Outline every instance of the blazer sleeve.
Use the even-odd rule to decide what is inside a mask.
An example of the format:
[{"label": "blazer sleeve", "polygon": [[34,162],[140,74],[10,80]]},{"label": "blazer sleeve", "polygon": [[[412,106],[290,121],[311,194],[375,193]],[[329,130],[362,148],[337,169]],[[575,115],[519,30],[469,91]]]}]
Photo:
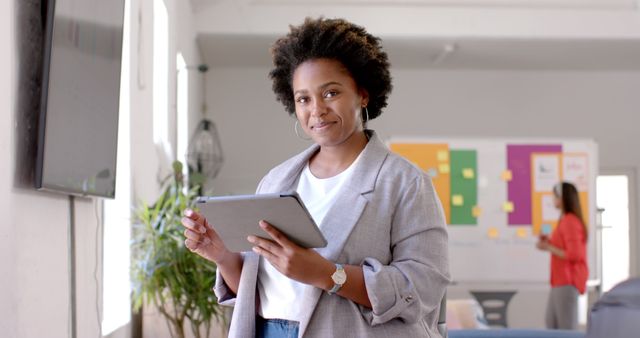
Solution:
[{"label": "blazer sleeve", "polygon": [[[226,306],[234,306],[236,299],[236,294],[231,291],[224,280],[219,270],[216,270],[216,276],[215,283],[213,289],[214,293],[218,300],[218,304]],[[242,254],[244,260],[244,253],[240,253]]]},{"label": "blazer sleeve", "polygon": [[393,212],[391,228],[391,240],[392,260],[387,266],[372,258],[366,258],[363,263],[363,268],[366,288],[373,308],[360,307],[362,314],[370,325],[378,325],[396,318],[408,323],[415,323],[430,313],[437,310],[449,281],[448,254],[448,237],[442,207],[429,177],[423,174],[408,185]]}]

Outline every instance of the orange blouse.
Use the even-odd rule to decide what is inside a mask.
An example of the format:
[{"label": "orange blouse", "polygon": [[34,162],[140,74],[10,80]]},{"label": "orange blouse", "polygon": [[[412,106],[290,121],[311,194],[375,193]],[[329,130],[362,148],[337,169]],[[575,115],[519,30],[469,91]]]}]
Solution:
[{"label": "orange blouse", "polygon": [[584,226],[580,220],[576,215],[570,213],[562,216],[556,228],[551,235],[549,242],[550,244],[563,250],[565,254],[564,258],[551,254],[551,286],[555,287],[567,285],[574,285],[581,294],[585,293],[588,274],[588,269],[586,259],[586,244],[587,240]]}]

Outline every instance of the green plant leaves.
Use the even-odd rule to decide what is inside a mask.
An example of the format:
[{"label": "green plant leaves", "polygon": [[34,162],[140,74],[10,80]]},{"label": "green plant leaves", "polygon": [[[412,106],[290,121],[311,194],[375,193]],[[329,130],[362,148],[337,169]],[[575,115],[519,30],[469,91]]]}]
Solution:
[{"label": "green plant leaves", "polygon": [[189,318],[194,335],[200,338],[200,329],[203,325],[208,336],[212,319],[224,321],[224,315],[211,290],[215,282],[216,270],[215,264],[206,260],[191,252],[184,246],[183,226],[180,224],[185,208],[194,208],[199,186],[195,185],[189,189],[184,188],[181,163],[176,161],[173,166],[175,174],[166,182],[162,193],[152,206],[141,201],[135,212],[136,218],[133,227],[133,234],[131,244],[133,257],[131,274],[134,310],[138,310],[145,304],[154,304],[172,325],[174,330],[178,336],[184,337],[184,320]]}]

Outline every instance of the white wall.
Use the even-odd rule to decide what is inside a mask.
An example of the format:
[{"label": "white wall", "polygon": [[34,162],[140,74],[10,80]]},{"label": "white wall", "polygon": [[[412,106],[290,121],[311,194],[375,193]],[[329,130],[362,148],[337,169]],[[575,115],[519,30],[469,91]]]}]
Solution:
[{"label": "white wall", "polygon": [[640,72],[572,72],[544,71],[528,72],[506,71],[425,71],[404,69],[394,71],[395,87],[388,109],[379,122],[385,128],[380,131],[390,134],[409,134],[426,133],[436,136],[480,136],[484,137],[501,136],[594,138],[600,145],[600,160],[603,167],[640,165],[640,153],[633,151],[640,141],[635,142],[637,135],[634,126],[640,122],[636,97],[640,86]]},{"label": "white wall", "polygon": [[[195,14],[188,1],[174,0],[170,0],[171,5],[174,9],[170,15],[174,21],[172,38],[175,42],[174,56],[172,62],[175,63],[175,56],[177,52],[182,53],[188,68],[188,88],[189,92],[188,103],[188,112],[189,110],[188,123],[189,137],[192,135],[198,123],[202,117],[203,92],[202,91],[205,75],[199,72],[197,68],[202,62],[201,50],[196,42],[197,31],[196,29]],[[177,100],[175,86],[178,81],[174,81],[173,97],[171,107],[176,111]],[[176,154],[178,158],[183,154]],[[172,67],[175,69],[175,64]]]},{"label": "white wall", "polygon": [[[370,124],[384,137],[397,136],[507,137],[593,138],[600,145],[600,164],[603,168],[618,167],[640,167],[640,153],[634,150],[640,143],[636,135],[636,127],[640,122],[638,111],[637,93],[640,86],[640,72],[480,71],[435,71],[412,69],[393,69],[394,89],[384,114]],[[215,184],[220,194],[242,190],[252,190],[266,170],[308,144],[297,139],[293,131],[294,120],[288,117],[280,103],[276,102],[267,75],[269,68],[214,68],[208,77],[208,102],[215,120],[219,124],[223,144],[227,159]]]},{"label": "white wall", "polygon": [[[33,129],[25,115],[30,113],[29,106],[19,99],[18,87],[25,91],[25,78],[20,78],[31,74],[21,72],[31,67],[22,63],[31,59],[18,53],[28,41],[18,41],[18,30],[25,34],[24,18],[31,17],[38,1],[3,1],[0,10],[0,22],[4,22],[0,33],[0,44],[8,47],[4,53],[0,53],[0,71],[3,75],[0,81],[0,149],[0,163],[0,202],[3,219],[0,226],[0,251],[2,262],[2,276],[0,284],[0,332],[6,337],[68,337],[69,331],[67,229],[69,204],[65,196],[37,192],[27,186],[22,185],[20,179],[25,173],[17,171],[24,168],[23,155],[30,150],[21,147],[29,143],[20,138]],[[99,326],[96,311],[96,292],[93,271],[95,264],[94,242],[96,226],[93,201],[86,199],[76,199],[78,313],[78,337],[99,336]]]},{"label": "white wall", "polygon": [[[0,253],[3,278],[0,278],[0,331],[3,337],[68,337],[70,333],[68,262],[68,232],[69,203],[66,196],[37,192],[22,183],[22,178],[30,175],[23,173],[27,141],[21,139],[36,131],[24,115],[33,113],[25,102],[37,100],[30,88],[25,92],[23,77],[34,73],[23,74],[24,69],[33,68],[33,58],[24,53],[24,17],[34,17],[40,1],[0,1],[0,44],[8,47],[6,53],[0,53],[0,119],[0,162],[4,163],[0,168],[0,211],[4,217],[0,225]],[[152,80],[151,12],[150,1],[131,0],[134,36],[131,42],[132,58],[132,162],[135,198],[151,201],[157,196],[158,186],[156,179],[157,160],[152,142],[151,98]],[[78,198],[75,203],[77,270],[77,337],[100,337],[99,313],[101,305],[95,278],[102,280],[100,263],[96,264],[96,248],[100,249],[101,237],[96,238],[97,224],[96,210],[101,210],[94,200]],[[195,32],[188,1],[168,1],[172,23],[177,28],[172,36],[170,66],[175,71],[175,52],[180,49],[189,64],[200,64],[199,50],[195,44]],[[201,82],[195,75],[190,85],[194,99],[189,111],[198,112]],[[139,8],[143,11],[142,30],[145,40],[142,58],[138,56]],[[170,111],[175,112],[175,87],[170,90]],[[131,334],[125,328],[117,332],[117,337],[127,337]],[[146,66],[138,72],[138,59]],[[164,321],[157,326],[165,327]]]},{"label": "white wall", "polygon": [[253,193],[259,181],[268,170],[310,144],[296,137],[294,130],[295,120],[286,113],[282,105],[276,101],[272,91],[267,68],[213,68],[207,78],[207,93],[206,97],[213,121],[217,124],[225,157],[225,161],[217,178],[213,180],[213,195]]},{"label": "white wall", "polygon": [[[9,52],[0,53],[0,74],[4,74],[0,78],[0,116],[4,117],[0,121],[0,149],[4,149],[0,154],[1,160],[5,163],[12,163],[13,159],[12,152],[7,150],[12,149],[13,143],[11,129],[15,104],[14,96],[15,90],[16,74],[14,70],[16,65],[14,50],[9,48]],[[15,225],[8,221],[13,219],[9,202],[12,198],[12,187],[13,167],[8,165],[1,165],[0,170],[0,213],[6,217],[0,224],[0,256],[2,260],[2,273],[6,276],[15,276],[17,272],[17,265],[14,239],[16,231]],[[0,278],[0,331],[9,336],[17,336],[18,329],[15,323],[17,319],[17,299],[15,291],[18,284],[16,278]],[[0,4],[0,44],[7,46],[15,46],[15,31],[14,24],[15,10],[13,1],[5,1]]]},{"label": "white wall", "polygon": [[153,143],[153,103],[152,99],[153,87],[153,1],[130,0],[132,25],[131,23],[131,68],[132,72],[131,81],[131,153],[132,185],[134,201],[142,200],[150,202],[159,196],[160,190],[157,178],[159,163],[156,149]]}]

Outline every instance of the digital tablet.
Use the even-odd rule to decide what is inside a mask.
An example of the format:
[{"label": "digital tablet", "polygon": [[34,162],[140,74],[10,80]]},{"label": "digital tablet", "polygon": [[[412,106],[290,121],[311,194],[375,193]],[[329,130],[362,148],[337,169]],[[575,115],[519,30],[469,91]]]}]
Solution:
[{"label": "digital tablet", "polygon": [[207,218],[208,222],[220,236],[228,249],[234,252],[251,251],[253,246],[247,239],[248,235],[253,235],[269,239],[271,238],[264,230],[260,228],[258,222],[263,219],[282,232],[292,241],[302,247],[309,248],[325,247],[327,242],[296,192],[286,193],[226,196],[218,197],[199,197],[196,202],[201,214]]}]

